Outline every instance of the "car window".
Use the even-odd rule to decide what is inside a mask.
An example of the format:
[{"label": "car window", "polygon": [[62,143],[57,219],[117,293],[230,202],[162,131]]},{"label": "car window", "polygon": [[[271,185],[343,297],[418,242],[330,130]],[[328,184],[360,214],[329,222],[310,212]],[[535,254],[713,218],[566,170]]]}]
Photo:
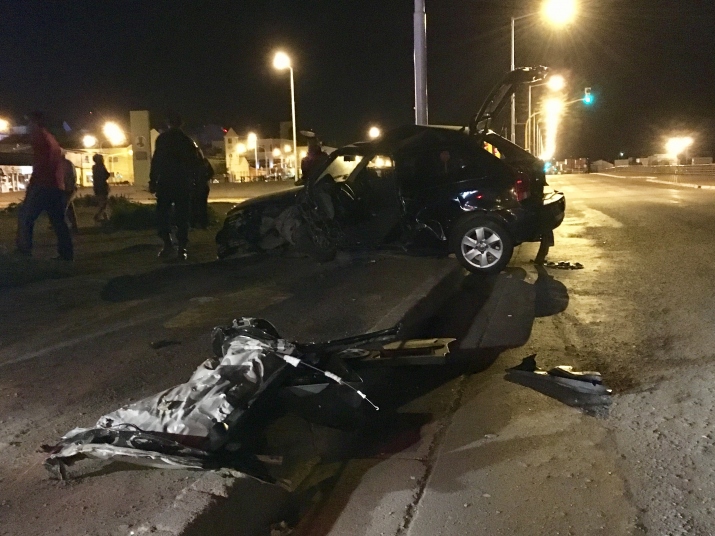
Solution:
[{"label": "car window", "polygon": [[336,182],[344,182],[355,169],[362,160],[362,157],[358,155],[349,155],[339,155],[334,158],[319,176],[318,180],[327,175],[331,175]]},{"label": "car window", "polygon": [[468,179],[477,179],[491,175],[498,163],[498,158],[480,148],[460,145],[444,145],[425,148],[411,153],[403,154],[395,158],[395,169],[403,189],[407,193],[418,191]]}]

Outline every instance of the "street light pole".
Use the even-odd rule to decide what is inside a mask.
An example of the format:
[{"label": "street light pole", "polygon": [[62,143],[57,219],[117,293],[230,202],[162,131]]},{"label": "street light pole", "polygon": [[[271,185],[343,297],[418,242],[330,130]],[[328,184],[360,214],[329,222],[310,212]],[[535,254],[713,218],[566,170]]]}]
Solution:
[{"label": "street light pole", "polygon": [[427,77],[426,66],[427,58],[426,35],[426,21],[425,0],[415,0],[414,22],[414,67],[415,89],[415,125],[428,125],[428,120]]},{"label": "street light pole", "polygon": [[[294,84],[294,74],[292,66],[290,66],[290,83],[291,93],[292,115],[292,124],[293,144],[294,152],[298,151],[297,150],[296,119],[295,97]],[[297,163],[297,158],[295,161],[295,174],[296,180],[300,179],[300,169]]]},{"label": "street light pole", "polygon": [[[294,74],[290,57],[284,52],[279,51],[274,55],[273,66],[279,70],[290,69],[290,75],[291,101],[292,117],[292,127],[294,151],[297,155],[296,115],[295,106]],[[295,164],[295,172],[296,182],[300,177],[300,170],[296,157]]]},{"label": "street light pole", "polygon": [[[511,96],[511,106],[510,129],[510,139],[512,143],[516,143],[516,137],[515,133],[516,127],[516,96],[514,91]],[[510,71],[515,71],[515,22],[518,19],[512,16],[511,19],[511,56]]]}]

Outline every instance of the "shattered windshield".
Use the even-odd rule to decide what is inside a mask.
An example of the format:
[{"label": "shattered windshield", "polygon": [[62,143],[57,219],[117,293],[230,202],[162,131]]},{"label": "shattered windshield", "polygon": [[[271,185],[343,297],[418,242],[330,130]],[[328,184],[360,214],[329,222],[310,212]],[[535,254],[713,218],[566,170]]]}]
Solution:
[{"label": "shattered windshield", "polygon": [[339,154],[329,161],[327,166],[318,177],[318,181],[329,175],[337,182],[345,182],[362,160],[362,156],[354,154]]}]

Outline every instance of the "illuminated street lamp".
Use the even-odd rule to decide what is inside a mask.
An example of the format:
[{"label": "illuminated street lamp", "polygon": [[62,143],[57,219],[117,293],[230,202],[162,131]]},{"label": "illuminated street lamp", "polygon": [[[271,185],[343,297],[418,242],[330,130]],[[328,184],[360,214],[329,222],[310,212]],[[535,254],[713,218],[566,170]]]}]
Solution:
[{"label": "illuminated street lamp", "polygon": [[292,152],[292,148],[291,145],[287,144],[285,144],[283,150],[284,153],[289,154]]},{"label": "illuminated street lamp", "polygon": [[[290,58],[286,53],[280,51],[275,54],[273,62],[274,69],[282,70],[289,69],[290,73],[291,104],[292,114],[293,147],[297,147],[296,124],[295,99],[294,78],[294,74]],[[296,161],[295,172],[296,180],[300,179],[300,168],[298,167]]]},{"label": "illuminated street lamp", "polygon": [[242,143],[237,143],[235,151],[240,155],[242,155],[246,153],[247,149],[246,144]]},{"label": "illuminated street lamp", "polygon": [[98,140],[95,136],[88,134],[82,138],[82,143],[84,147],[88,149],[93,147],[96,146]]},{"label": "illuminated street lamp", "polygon": [[0,118],[0,133],[5,133],[9,131],[10,129],[10,123],[7,119]]},{"label": "illuminated street lamp", "polygon": [[[516,17],[511,17],[511,71],[515,70],[515,25],[516,21],[541,14],[544,19],[555,26],[564,26],[572,22],[576,15],[576,0],[545,0],[542,5],[541,12],[535,12]],[[515,93],[513,93],[511,99],[511,110],[510,139],[514,144],[516,141],[516,106]]]},{"label": "illuminated street lamp", "polygon": [[694,141],[692,137],[674,137],[667,140],[665,147],[667,154],[672,157],[677,161],[679,156],[687,151]]},{"label": "illuminated street lamp", "polygon": [[375,139],[381,136],[381,129],[375,126],[372,126],[369,130],[368,135],[370,139]]},{"label": "illuminated street lamp", "polygon": [[126,135],[118,124],[114,122],[110,121],[106,122],[103,128],[103,133],[112,146],[116,146],[124,144],[126,141]]}]

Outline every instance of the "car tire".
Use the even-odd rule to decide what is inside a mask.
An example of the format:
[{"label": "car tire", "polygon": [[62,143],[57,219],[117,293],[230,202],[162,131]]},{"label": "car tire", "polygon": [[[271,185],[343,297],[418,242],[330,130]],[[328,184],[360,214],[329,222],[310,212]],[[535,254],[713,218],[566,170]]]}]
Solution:
[{"label": "car tire", "polygon": [[233,247],[229,247],[220,243],[217,248],[217,258],[220,260],[226,259],[237,252],[237,248]]},{"label": "car tire", "polygon": [[513,240],[509,234],[501,225],[483,216],[473,216],[456,225],[450,234],[450,249],[462,266],[471,272],[477,274],[492,274],[501,272],[508,264],[513,254]]}]

